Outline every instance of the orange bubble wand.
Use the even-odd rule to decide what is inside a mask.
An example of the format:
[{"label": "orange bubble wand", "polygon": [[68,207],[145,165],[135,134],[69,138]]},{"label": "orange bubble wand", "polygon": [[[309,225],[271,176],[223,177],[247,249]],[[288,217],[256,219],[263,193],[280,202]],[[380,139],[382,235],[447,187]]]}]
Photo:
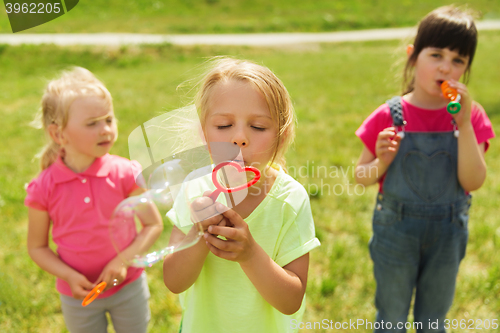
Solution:
[{"label": "orange bubble wand", "polygon": [[101,282],[92,289],[85,298],[82,303],[82,306],[86,306],[93,302],[105,288],[106,288],[107,284],[106,282]]},{"label": "orange bubble wand", "polygon": [[458,113],[461,109],[460,101],[462,96],[458,93],[456,89],[449,86],[449,82],[448,81],[444,81],[441,85],[441,89],[444,96],[445,97],[451,100],[448,104],[447,106],[447,110],[450,114],[454,114]]}]

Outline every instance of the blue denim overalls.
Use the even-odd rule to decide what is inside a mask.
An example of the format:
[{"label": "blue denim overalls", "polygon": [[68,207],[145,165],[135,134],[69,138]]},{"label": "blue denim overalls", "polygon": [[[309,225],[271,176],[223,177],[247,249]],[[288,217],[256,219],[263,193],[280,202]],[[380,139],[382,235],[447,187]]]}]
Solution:
[{"label": "blue denim overalls", "polygon": [[[416,328],[419,322],[423,325],[416,332],[445,332],[444,319],[453,301],[456,278],[460,262],[465,253],[468,236],[468,213],[471,197],[465,193],[458,181],[457,168],[458,144],[453,132],[406,132],[400,146],[398,153],[387,171],[383,186],[383,193],[378,194],[373,219],[373,235],[369,247],[374,266],[374,273],[377,284],[375,302],[378,312],[375,332],[406,332],[405,326],[413,292],[415,288],[414,321]],[[404,127],[400,96],[387,101],[391,108],[391,113],[395,126]]]}]

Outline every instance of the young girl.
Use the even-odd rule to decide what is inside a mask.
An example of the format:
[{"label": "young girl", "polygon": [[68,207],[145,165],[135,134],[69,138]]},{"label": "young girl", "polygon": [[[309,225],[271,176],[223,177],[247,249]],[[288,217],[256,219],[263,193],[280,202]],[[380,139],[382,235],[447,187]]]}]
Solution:
[{"label": "young girl", "polygon": [[[284,154],[294,135],[294,112],[288,92],[281,82],[269,69],[250,62],[224,58],[216,61],[213,68],[202,81],[196,102],[205,138],[208,144],[222,142],[240,147],[244,165],[258,167],[262,176],[258,182],[249,188],[248,194],[233,210],[213,201],[208,196],[209,192],[191,204],[191,209],[196,212],[196,217],[212,216],[202,222],[205,233],[203,238],[193,247],[166,257],[164,264],[164,283],[173,293],[180,293],[183,312],[181,332],[209,333],[218,332],[292,332],[293,320],[300,320],[303,313],[310,251],[319,245],[315,232],[308,196],[304,188],[284,171]],[[168,215],[172,220],[189,219],[189,215],[182,215],[174,208]],[[207,184],[206,190],[213,189],[213,185]]]},{"label": "young girl", "polygon": [[[29,210],[28,253],[38,266],[58,278],[56,286],[60,296],[64,318],[70,332],[107,332],[106,311],[110,314],[116,332],[146,332],[150,315],[148,303],[149,291],[145,275],[142,269],[127,267],[121,260],[148,248],[161,229],[153,227],[162,223],[154,208],[139,217],[146,225],[144,229],[118,257],[109,234],[108,224],[114,209],[124,198],[143,192],[136,184],[134,174],[140,173],[140,166],[135,162],[108,153],[116,140],[118,133],[110,93],[100,81],[88,70],[77,67],[49,83],[42,99],[41,118],[44,128],[51,140],[41,155],[41,174],[28,185],[25,203]],[[82,307],[82,300],[96,284],[103,281],[107,283],[107,287],[97,300],[86,307]],[[49,230],[52,223],[52,239],[57,246],[57,255],[49,248]]]},{"label": "young girl", "polygon": [[[468,236],[468,212],[471,201],[470,192],[480,188],[486,177],[484,154],[494,134],[490,122],[481,106],[472,100],[466,85],[458,81],[462,77],[468,77],[477,42],[477,32],[473,20],[469,14],[453,6],[446,6],[432,11],[420,22],[414,44],[408,46],[403,96],[382,105],[370,115],[356,132],[365,145],[357,164],[356,178],[359,183],[369,185],[379,182],[380,187],[373,218],[373,236],[370,242],[370,249],[377,286],[375,301],[380,328],[377,332],[403,332],[413,292],[415,288],[414,321],[423,325],[417,332],[444,332],[445,318],[454,297],[455,283],[460,261],[464,257]],[[461,96],[461,111],[453,116],[445,108],[449,101],[443,95],[439,86],[447,79]],[[437,321],[439,328],[431,331],[429,325]]]}]

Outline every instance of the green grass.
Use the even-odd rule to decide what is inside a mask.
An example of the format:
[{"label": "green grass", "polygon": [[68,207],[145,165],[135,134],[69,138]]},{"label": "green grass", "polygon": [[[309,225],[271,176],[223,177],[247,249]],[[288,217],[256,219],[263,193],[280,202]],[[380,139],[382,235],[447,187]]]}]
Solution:
[{"label": "green grass", "polygon": [[[308,288],[308,304],[304,321],[332,320],[341,322],[358,319],[373,321],[375,314],[373,299],[375,287],[367,244],[371,234],[371,212],[377,188],[369,187],[364,193],[354,186],[352,169],[363,147],[353,133],[366,116],[387,98],[398,93],[399,82],[393,76],[401,68],[391,71],[392,63],[405,54],[398,42],[371,42],[322,45],[285,49],[218,47],[197,47],[183,48],[166,45],[115,49],[78,47],[60,48],[53,46],[0,47],[1,78],[0,83],[0,113],[3,125],[0,135],[0,239],[0,332],[65,332],[58,296],[55,290],[53,277],[40,269],[30,260],[26,250],[27,211],[22,202],[25,195],[24,184],[37,174],[38,165],[31,160],[42,144],[43,133],[30,127],[29,123],[38,107],[44,85],[62,69],[70,65],[85,66],[103,80],[113,95],[116,113],[119,119],[120,136],[111,153],[128,156],[127,138],[132,129],[161,112],[174,109],[187,103],[189,99],[184,90],[176,91],[177,85],[197,75],[207,57],[225,54],[254,60],[271,68],[285,83],[294,101],[299,121],[296,143],[287,155],[289,167],[313,196],[311,200],[318,236],[322,242],[322,248],[312,251]],[[493,139],[486,158],[489,169],[487,182],[475,195],[471,216],[468,252],[461,266],[455,301],[448,317],[454,319],[494,319],[500,312],[500,259],[496,254],[500,249],[500,224],[496,215],[500,190],[500,145]],[[500,32],[482,32],[469,86],[471,93],[484,107],[497,130],[500,126],[500,106],[498,95],[500,64],[497,56],[500,52]],[[153,317],[149,332],[177,332],[180,313],[177,297],[166,290],[162,282],[160,264],[148,269]],[[322,193],[314,195],[317,187],[324,189]],[[339,184],[347,184],[341,194]],[[356,189],[360,195],[351,195]]]},{"label": "green grass", "polygon": [[[241,0],[226,1],[218,0],[172,0],[168,1],[152,0],[131,1],[109,0],[79,1],[77,6],[67,14],[53,21],[25,31],[29,33],[54,32],[126,32],[149,33],[216,33],[320,31],[327,31],[408,26],[414,26],[426,13],[439,6],[450,4],[449,0],[422,0],[418,1],[406,0],[327,0],[307,1],[295,0],[257,1]],[[474,0],[473,4],[475,9],[481,12],[482,17],[488,19],[500,19],[500,3],[496,0]],[[0,32],[11,32],[6,12],[0,9]],[[457,0],[456,4],[472,3],[471,1]]]}]

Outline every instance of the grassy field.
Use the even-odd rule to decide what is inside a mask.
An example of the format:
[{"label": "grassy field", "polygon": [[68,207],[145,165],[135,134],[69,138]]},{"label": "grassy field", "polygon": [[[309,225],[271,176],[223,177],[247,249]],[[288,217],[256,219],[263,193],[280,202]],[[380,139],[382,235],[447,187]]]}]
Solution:
[{"label": "grassy field", "polygon": [[[308,304],[304,321],[319,321],[326,319],[341,322],[359,319],[373,321],[375,314],[373,299],[375,287],[367,244],[371,235],[371,212],[376,192],[375,187],[365,189],[354,186],[352,170],[363,146],[353,133],[366,116],[387,98],[398,93],[399,82],[394,78],[400,67],[391,70],[393,62],[405,54],[398,41],[320,45],[282,49],[209,47],[181,48],[167,45],[113,49],[80,47],[64,48],[49,46],[0,47],[0,113],[3,125],[0,137],[0,253],[0,332],[66,332],[53,279],[30,260],[26,250],[27,213],[22,201],[25,195],[24,184],[37,174],[38,166],[33,157],[42,144],[43,133],[30,127],[29,123],[37,109],[44,85],[62,69],[75,64],[88,68],[104,81],[113,95],[121,135],[111,153],[128,156],[127,137],[132,129],[162,112],[174,109],[188,103],[189,97],[184,90],[176,91],[176,87],[199,73],[205,58],[216,55],[230,55],[254,60],[271,68],[283,81],[291,93],[299,119],[296,143],[287,156],[291,172],[309,190],[317,231],[323,247],[312,252],[308,289]],[[500,223],[496,215],[500,190],[500,145],[494,139],[485,158],[489,167],[487,182],[475,195],[471,216],[468,252],[460,271],[456,296],[449,319],[500,319],[500,257],[494,254],[500,250]],[[469,86],[471,93],[484,107],[497,130],[500,126],[500,106],[498,95],[500,64],[497,56],[500,51],[500,32],[484,32],[481,36]],[[160,264],[148,269],[152,294],[151,305],[153,316],[149,332],[177,332],[180,315],[177,297],[167,291],[162,282]],[[451,332],[468,332],[463,328]],[[303,332],[324,332],[320,329]]]},{"label": "grassy field", "polygon": [[[404,0],[328,0],[306,1],[296,0],[256,1],[240,0],[227,1],[219,0],[171,0],[167,1],[151,0],[131,1],[109,0],[79,1],[77,6],[67,14],[53,21],[26,31],[30,33],[53,32],[126,32],[149,33],[223,33],[301,31],[327,31],[406,26],[412,26],[424,15],[436,7],[451,3],[447,0],[422,0],[418,1]],[[500,19],[500,3],[496,0],[477,0],[471,1],[457,0],[455,4],[473,3],[475,9],[481,12],[481,16],[486,19]],[[2,9],[0,13],[0,33],[7,33],[11,31],[6,12]]]}]

